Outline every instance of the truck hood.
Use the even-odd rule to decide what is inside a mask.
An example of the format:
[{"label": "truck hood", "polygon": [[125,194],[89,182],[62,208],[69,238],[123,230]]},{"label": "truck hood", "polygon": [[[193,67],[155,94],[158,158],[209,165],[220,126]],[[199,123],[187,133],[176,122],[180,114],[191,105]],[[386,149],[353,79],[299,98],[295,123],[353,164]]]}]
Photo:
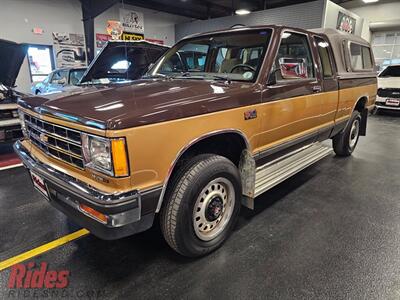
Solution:
[{"label": "truck hood", "polygon": [[110,86],[99,86],[83,87],[62,93],[25,98],[19,101],[19,105],[38,111],[49,113],[57,117],[69,120],[78,120],[82,123],[103,129],[120,129],[134,127],[202,114],[243,105],[243,100],[250,104],[253,97],[255,103],[260,102],[260,93],[249,93],[249,87],[257,88],[257,84],[251,83],[236,82],[228,83],[218,81],[167,79],[142,79],[129,84],[121,84]]},{"label": "truck hood", "polygon": [[400,90],[400,77],[378,77],[378,88],[399,88]]},{"label": "truck hood", "polygon": [[28,49],[28,46],[24,44],[18,44],[14,42],[9,41],[0,39],[0,55],[3,59],[0,60],[0,83],[8,87],[13,87]]}]

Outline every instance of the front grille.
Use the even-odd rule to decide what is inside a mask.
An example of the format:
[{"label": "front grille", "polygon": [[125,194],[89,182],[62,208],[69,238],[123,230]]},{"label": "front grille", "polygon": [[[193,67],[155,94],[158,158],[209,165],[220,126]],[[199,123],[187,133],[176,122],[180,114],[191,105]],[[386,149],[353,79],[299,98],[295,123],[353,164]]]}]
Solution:
[{"label": "front grille", "polygon": [[0,110],[0,120],[7,120],[14,119],[18,118],[18,113],[17,109],[9,109],[5,110]]},{"label": "front grille", "polygon": [[378,96],[382,97],[395,98],[400,98],[400,89],[392,88],[382,88],[378,89]]},{"label": "front grille", "polygon": [[84,167],[83,158],[81,136],[80,132],[69,128],[47,122],[26,114],[24,114],[24,117],[27,133],[31,141],[49,155],[81,169]]}]

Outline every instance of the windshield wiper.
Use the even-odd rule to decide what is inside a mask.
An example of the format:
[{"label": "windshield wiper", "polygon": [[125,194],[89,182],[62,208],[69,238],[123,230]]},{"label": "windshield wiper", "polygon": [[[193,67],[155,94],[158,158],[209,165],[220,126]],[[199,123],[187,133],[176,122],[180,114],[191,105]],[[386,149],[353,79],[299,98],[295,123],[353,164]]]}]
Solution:
[{"label": "windshield wiper", "polygon": [[173,79],[175,77],[167,75],[160,73],[155,73],[157,74],[146,75],[141,78],[145,79],[158,78]]},{"label": "windshield wiper", "polygon": [[229,76],[224,76],[216,75],[211,76],[214,78],[212,79],[226,81],[227,83],[231,83],[232,80],[231,79]]}]

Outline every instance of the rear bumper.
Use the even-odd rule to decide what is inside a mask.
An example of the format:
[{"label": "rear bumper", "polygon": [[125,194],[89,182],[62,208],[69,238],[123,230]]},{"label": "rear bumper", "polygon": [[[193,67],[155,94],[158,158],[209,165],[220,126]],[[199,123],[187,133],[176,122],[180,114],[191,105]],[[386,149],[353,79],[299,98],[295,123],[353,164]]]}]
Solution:
[{"label": "rear bumper", "polygon": [[[25,167],[41,177],[45,183],[49,198],[49,203],[61,211],[76,223],[85,228],[98,237],[109,240],[116,239],[131,235],[146,230],[152,226],[156,208],[157,202],[161,193],[161,188],[156,188],[142,192],[135,190],[118,194],[107,194],[95,189],[80,181],[55,169],[48,165],[40,162],[30,155],[29,151],[24,147],[19,140],[14,145],[14,149],[21,159]],[[83,211],[80,207],[81,203],[107,216],[107,222],[104,223]]]}]

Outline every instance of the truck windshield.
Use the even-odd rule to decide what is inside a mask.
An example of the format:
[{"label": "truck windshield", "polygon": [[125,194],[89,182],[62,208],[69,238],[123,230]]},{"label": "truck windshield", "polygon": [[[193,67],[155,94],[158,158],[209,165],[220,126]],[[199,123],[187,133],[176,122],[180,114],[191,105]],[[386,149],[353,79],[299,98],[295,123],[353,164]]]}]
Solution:
[{"label": "truck windshield", "polygon": [[169,50],[148,73],[147,76],[154,76],[180,78],[222,80],[245,81],[251,82],[255,81],[263,61],[270,39],[272,30],[268,29],[247,31],[239,32],[232,32],[199,37],[182,41]]},{"label": "truck windshield", "polygon": [[387,68],[380,73],[379,77],[400,77],[400,66],[388,66]]}]

